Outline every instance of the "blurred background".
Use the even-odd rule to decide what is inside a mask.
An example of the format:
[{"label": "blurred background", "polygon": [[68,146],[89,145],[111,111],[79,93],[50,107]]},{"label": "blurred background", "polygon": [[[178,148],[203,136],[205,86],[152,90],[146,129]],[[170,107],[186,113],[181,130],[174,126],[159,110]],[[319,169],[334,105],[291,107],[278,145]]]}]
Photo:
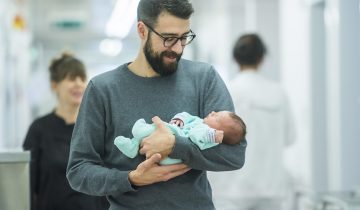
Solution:
[{"label": "blurred background", "polygon": [[[297,142],[286,153],[286,166],[297,181],[298,188],[314,191],[340,191],[359,190],[360,184],[360,84],[360,5],[358,0],[192,0],[195,10],[191,24],[197,37],[192,44],[186,47],[184,57],[193,60],[208,62],[214,65],[226,82],[239,70],[232,58],[232,47],[238,37],[244,33],[257,32],[263,39],[270,51],[262,68],[262,74],[282,84],[289,96],[296,120]],[[36,118],[52,110],[55,103],[55,96],[51,93],[48,75],[48,66],[52,58],[60,55],[61,51],[71,51],[86,64],[90,77],[112,69],[123,63],[132,61],[138,53],[139,41],[136,31],[136,8],[139,0],[0,0],[0,148],[4,150],[20,150],[30,123]]]}]

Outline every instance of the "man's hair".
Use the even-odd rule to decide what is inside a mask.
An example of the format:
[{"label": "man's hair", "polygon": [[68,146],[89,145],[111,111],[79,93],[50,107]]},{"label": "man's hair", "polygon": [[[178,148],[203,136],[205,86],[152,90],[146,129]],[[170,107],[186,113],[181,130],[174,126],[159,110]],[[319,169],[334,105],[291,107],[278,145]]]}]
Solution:
[{"label": "man's hair", "polygon": [[266,53],[266,47],[259,36],[256,34],[247,34],[240,37],[235,44],[234,48],[233,49],[233,57],[239,65],[256,65],[260,63]]},{"label": "man's hair", "polygon": [[86,79],[86,70],[84,64],[78,59],[69,53],[63,53],[60,58],[57,58],[53,59],[51,63],[49,68],[50,76],[50,80],[57,83],[60,82],[69,76],[71,79],[75,78],[79,76],[80,77],[84,80]]},{"label": "man's hair", "polygon": [[244,122],[239,116],[232,112],[230,112],[229,115],[230,117],[233,121],[230,125],[229,129],[226,129],[226,131],[224,131],[224,142],[225,140],[227,144],[236,144],[240,143],[244,138],[245,140],[246,132],[246,126]]},{"label": "man's hair", "polygon": [[158,17],[162,12],[166,12],[179,18],[185,19],[189,19],[194,10],[191,3],[187,0],[140,0],[137,10],[137,15],[138,21],[141,21],[145,23],[151,27],[153,27],[156,25]]}]

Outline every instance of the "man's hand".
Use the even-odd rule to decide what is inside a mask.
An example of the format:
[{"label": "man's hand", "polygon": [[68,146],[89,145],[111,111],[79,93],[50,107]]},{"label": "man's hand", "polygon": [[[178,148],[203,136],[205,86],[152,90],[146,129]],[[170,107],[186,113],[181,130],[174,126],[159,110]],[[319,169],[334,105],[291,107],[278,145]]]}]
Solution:
[{"label": "man's hand", "polygon": [[183,174],[190,170],[188,166],[184,164],[178,164],[162,166],[159,166],[158,163],[161,159],[161,154],[153,154],[150,158],[139,164],[137,168],[129,173],[129,180],[133,185],[138,186],[142,186],[151,184],[164,181],[168,181],[168,180]]},{"label": "man's hand", "polygon": [[152,134],[147,137],[143,139],[140,146],[141,148],[139,151],[140,154],[146,155],[146,158],[148,158],[155,154],[155,153],[159,153],[164,158],[168,156],[172,151],[173,148],[175,144],[175,136],[171,133],[170,129],[166,127],[164,123],[159,117],[155,116],[152,120],[156,127],[156,129]]}]

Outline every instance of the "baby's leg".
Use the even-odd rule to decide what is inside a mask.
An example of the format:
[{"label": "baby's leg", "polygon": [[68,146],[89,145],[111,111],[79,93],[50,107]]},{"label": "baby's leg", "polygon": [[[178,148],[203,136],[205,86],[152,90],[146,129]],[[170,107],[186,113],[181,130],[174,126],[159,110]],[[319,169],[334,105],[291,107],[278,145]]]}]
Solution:
[{"label": "baby's leg", "polygon": [[151,124],[147,124],[144,119],[138,119],[133,126],[132,131],[132,133],[134,137],[133,139],[127,138],[123,136],[119,136],[115,138],[114,143],[121,152],[127,156],[131,158],[134,158],[138,153],[139,148],[141,140],[152,133],[155,129],[155,126]]},{"label": "baby's leg", "polygon": [[127,156],[131,158],[134,158],[138,153],[140,143],[140,139],[138,138],[132,138],[134,139],[127,138],[123,136],[119,136],[115,138],[114,143],[121,152]]}]

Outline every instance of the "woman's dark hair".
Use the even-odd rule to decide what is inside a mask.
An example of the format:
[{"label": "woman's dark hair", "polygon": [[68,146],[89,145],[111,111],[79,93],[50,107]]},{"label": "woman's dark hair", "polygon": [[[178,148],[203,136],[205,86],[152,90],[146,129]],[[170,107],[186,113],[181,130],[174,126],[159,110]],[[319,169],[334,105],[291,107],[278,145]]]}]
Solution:
[{"label": "woman's dark hair", "polygon": [[260,63],[266,53],[266,47],[259,36],[255,34],[247,34],[242,36],[237,40],[237,41],[234,47],[233,52],[233,57],[239,65],[256,65]]},{"label": "woman's dark hair", "polygon": [[170,14],[183,19],[189,19],[194,10],[191,3],[187,0],[140,0],[137,10],[137,15],[138,21],[141,21],[145,23],[151,27],[153,27],[156,25],[158,17],[162,12],[166,12],[170,13]]},{"label": "woman's dark hair", "polygon": [[63,53],[60,58],[53,59],[51,63],[49,68],[50,74],[50,80],[55,82],[57,83],[63,80],[67,77],[69,77],[73,79],[77,77],[81,77],[84,81],[86,78],[86,72],[84,64],[78,59],[68,53]]}]

